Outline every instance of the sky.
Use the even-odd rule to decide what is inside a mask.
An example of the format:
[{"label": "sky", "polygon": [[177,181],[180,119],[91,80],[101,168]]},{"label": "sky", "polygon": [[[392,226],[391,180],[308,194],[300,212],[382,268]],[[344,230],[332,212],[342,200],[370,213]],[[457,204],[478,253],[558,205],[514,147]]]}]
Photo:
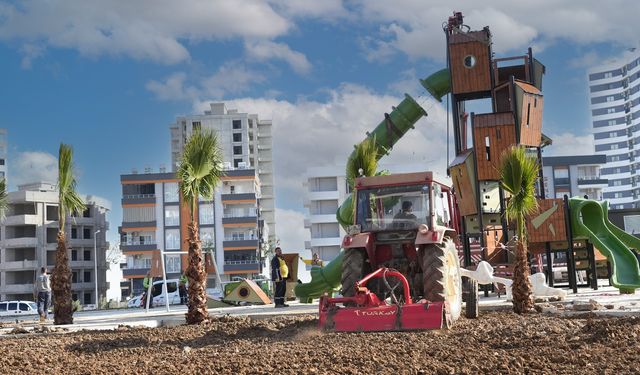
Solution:
[{"label": "sky", "polygon": [[535,57],[548,68],[542,84],[545,97],[543,131],[555,141],[543,155],[593,154],[588,98],[587,69],[623,55],[639,44],[635,26],[640,2],[629,0],[535,1],[476,1],[380,0],[156,0],[12,1],[0,0],[0,127],[8,129],[8,173],[10,192],[19,184],[41,180],[57,181],[57,154],[60,142],[73,145],[79,192],[101,196],[111,201],[109,240],[118,243],[117,228],[122,221],[120,175],[149,166],[156,170],[162,165],[170,166],[169,125],[180,115],[201,113],[213,101],[224,101],[228,106],[273,121],[273,149],[275,174],[277,234],[285,251],[303,250],[308,233],[303,226],[303,175],[308,166],[343,165],[352,149],[408,92],[429,112],[383,161],[387,163],[423,163],[426,170],[445,171],[447,111],[445,104],[432,100],[417,81],[445,66],[445,39],[441,24],[455,11],[462,11],[472,31],[489,25],[493,38],[493,50],[497,57],[523,55],[531,46]]}]

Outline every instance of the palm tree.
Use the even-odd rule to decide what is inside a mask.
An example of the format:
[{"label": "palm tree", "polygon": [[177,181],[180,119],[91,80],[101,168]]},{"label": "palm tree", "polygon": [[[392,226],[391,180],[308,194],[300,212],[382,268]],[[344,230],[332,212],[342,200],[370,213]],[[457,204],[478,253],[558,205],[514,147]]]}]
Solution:
[{"label": "palm tree", "polygon": [[212,199],[214,191],[224,172],[221,167],[223,160],[217,137],[213,132],[196,131],[185,146],[177,173],[180,183],[180,190],[184,201],[188,204],[190,211],[190,221],[188,225],[188,265],[185,273],[188,279],[188,310],[185,321],[189,324],[197,324],[205,321],[208,316],[206,304],[206,276],[203,259],[202,246],[199,236],[199,228],[197,220],[197,212],[199,197],[203,197],[207,199]]},{"label": "palm tree", "polygon": [[376,174],[377,164],[379,157],[378,151],[376,145],[376,138],[375,135],[366,139],[355,147],[355,149],[350,156],[347,162],[346,169],[346,178],[349,186],[353,188],[356,178],[362,176],[372,176]]},{"label": "palm tree", "polygon": [[7,206],[7,197],[6,184],[6,180],[7,179],[3,178],[0,181],[0,216],[3,216]]},{"label": "palm tree", "polygon": [[508,221],[515,221],[517,238],[516,245],[515,263],[512,288],[513,306],[514,312],[521,314],[527,312],[532,308],[531,285],[528,277],[530,273],[527,257],[527,246],[525,217],[533,213],[537,208],[537,202],[535,194],[535,188],[539,170],[539,166],[535,157],[528,155],[523,146],[513,146],[502,153],[500,175],[502,188],[511,195],[507,202],[505,213]]},{"label": "palm tree", "polygon": [[55,264],[52,276],[52,283],[54,314],[54,324],[73,324],[73,316],[71,292],[72,273],[69,264],[69,260],[67,250],[65,226],[66,218],[69,214],[83,212],[86,208],[83,200],[76,191],[76,180],[73,171],[73,152],[71,146],[62,143],[59,150],[58,173],[58,182],[59,204],[58,212],[59,228],[57,236],[57,246]]}]

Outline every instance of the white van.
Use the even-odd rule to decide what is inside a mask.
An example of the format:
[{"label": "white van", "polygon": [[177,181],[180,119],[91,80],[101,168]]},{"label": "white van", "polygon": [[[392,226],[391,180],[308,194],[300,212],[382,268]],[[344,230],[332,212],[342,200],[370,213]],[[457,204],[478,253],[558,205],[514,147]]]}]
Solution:
[{"label": "white van", "polygon": [[9,317],[30,316],[38,316],[37,306],[35,302],[29,301],[2,301],[0,304],[0,317],[11,316]]},{"label": "white van", "polygon": [[[167,279],[167,292],[168,296],[169,304],[180,304],[180,298],[178,286],[180,281],[177,279]],[[161,306],[165,305],[165,295],[161,292],[163,292],[163,280],[158,280],[153,283],[152,290],[152,294],[153,298],[151,302],[152,302],[153,306]]]}]

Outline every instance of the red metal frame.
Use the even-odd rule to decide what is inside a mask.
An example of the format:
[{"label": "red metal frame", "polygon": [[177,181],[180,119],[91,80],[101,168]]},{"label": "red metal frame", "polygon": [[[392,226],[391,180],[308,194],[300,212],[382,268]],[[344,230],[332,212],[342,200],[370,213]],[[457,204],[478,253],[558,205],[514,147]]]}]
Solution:
[{"label": "red metal frame", "polygon": [[[366,276],[356,283],[356,295],[351,297],[339,297],[333,298],[325,296],[321,297],[320,302],[319,324],[322,329],[343,332],[386,331],[422,330],[448,328],[451,324],[451,319],[446,302],[432,302],[424,300],[414,303],[411,298],[407,280],[400,272],[386,268],[380,268]],[[371,280],[388,276],[395,277],[403,284],[404,304],[388,304],[380,299],[364,286]],[[337,304],[356,305],[341,307]]]}]

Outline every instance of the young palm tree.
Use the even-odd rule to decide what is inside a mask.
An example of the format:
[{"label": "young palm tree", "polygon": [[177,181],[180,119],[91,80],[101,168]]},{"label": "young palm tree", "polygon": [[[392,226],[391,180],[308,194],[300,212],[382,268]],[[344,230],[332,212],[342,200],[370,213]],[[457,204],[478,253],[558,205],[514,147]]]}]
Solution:
[{"label": "young palm tree", "polygon": [[59,159],[58,163],[59,171],[58,179],[59,207],[58,211],[59,229],[57,236],[57,246],[55,264],[52,276],[52,283],[54,314],[54,324],[73,324],[73,319],[72,301],[71,290],[72,274],[69,263],[66,240],[65,224],[67,216],[73,213],[79,213],[85,211],[85,205],[82,199],[76,191],[76,180],[73,171],[73,152],[71,146],[61,143],[59,151]]},{"label": "young palm tree", "polygon": [[376,137],[375,136],[368,138],[356,146],[355,149],[350,156],[347,162],[346,169],[346,178],[349,185],[352,189],[356,178],[362,176],[372,176],[376,174],[377,164],[379,157],[376,145]]},{"label": "young palm tree", "polygon": [[500,177],[501,186],[512,196],[508,199],[505,212],[508,220],[516,223],[516,232],[517,236],[514,273],[512,289],[513,305],[514,312],[521,314],[527,312],[532,308],[531,287],[528,277],[530,273],[527,257],[527,246],[525,217],[535,212],[537,205],[535,194],[535,188],[539,170],[539,166],[535,157],[528,155],[522,146],[513,146],[503,152],[501,159]]},{"label": "young palm tree", "polygon": [[199,197],[201,196],[207,199],[211,199],[215,189],[223,174],[222,165],[222,155],[216,135],[212,132],[197,131],[190,138],[184,149],[181,162],[178,169],[177,176],[180,181],[180,188],[183,199],[190,207],[190,222],[188,226],[188,265],[185,273],[188,279],[188,310],[185,321],[189,324],[197,324],[203,322],[208,316],[206,304],[206,274],[203,261],[202,246],[199,236],[199,228],[197,220],[197,212]]}]

